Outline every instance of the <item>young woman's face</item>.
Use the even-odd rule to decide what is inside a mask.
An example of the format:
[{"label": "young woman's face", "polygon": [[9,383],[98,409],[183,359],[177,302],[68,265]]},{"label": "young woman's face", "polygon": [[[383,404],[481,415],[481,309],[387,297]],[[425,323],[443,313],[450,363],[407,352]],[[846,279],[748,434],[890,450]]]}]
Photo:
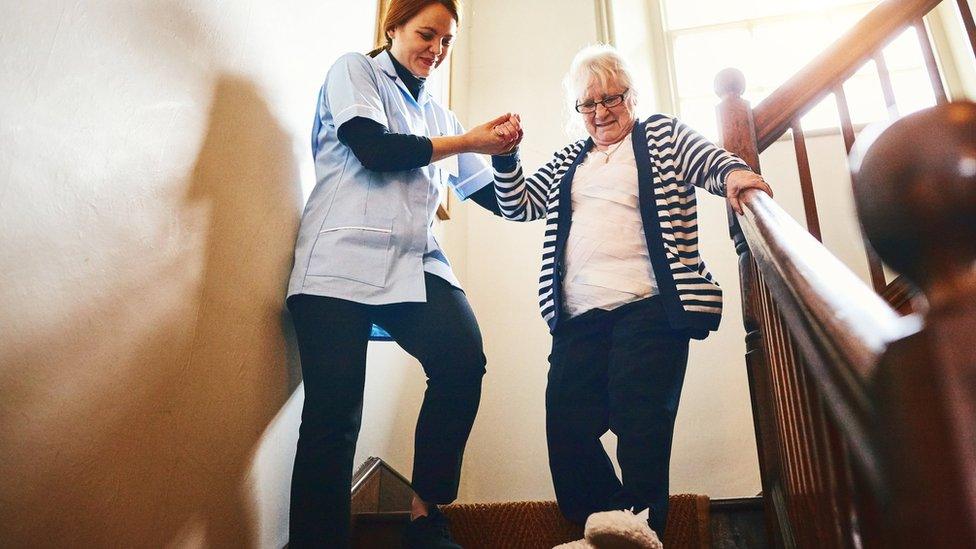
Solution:
[{"label": "young woman's face", "polygon": [[391,54],[414,75],[424,78],[430,75],[443,61],[448,56],[457,28],[457,23],[449,10],[439,3],[434,3],[427,6],[404,24],[395,28],[387,33],[392,39]]}]

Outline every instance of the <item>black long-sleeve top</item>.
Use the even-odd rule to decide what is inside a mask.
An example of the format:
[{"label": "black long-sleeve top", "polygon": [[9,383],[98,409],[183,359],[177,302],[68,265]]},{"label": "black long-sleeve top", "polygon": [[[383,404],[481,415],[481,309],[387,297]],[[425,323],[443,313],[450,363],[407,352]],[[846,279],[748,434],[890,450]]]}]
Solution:
[{"label": "black long-sleeve top", "polygon": [[[428,137],[409,134],[392,133],[385,126],[373,120],[363,117],[356,117],[341,125],[337,131],[338,140],[349,147],[363,166],[370,170],[383,172],[408,170],[430,165],[433,153],[433,145]],[[398,75],[415,99],[419,98],[426,80],[416,77],[391,55],[391,59]],[[488,185],[469,196],[476,203],[497,215],[501,215],[492,185]]]}]

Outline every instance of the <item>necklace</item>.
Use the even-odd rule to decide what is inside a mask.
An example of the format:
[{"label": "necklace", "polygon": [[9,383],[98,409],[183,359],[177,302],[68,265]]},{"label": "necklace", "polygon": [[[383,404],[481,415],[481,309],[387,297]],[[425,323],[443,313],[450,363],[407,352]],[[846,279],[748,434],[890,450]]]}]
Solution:
[{"label": "necklace", "polygon": [[604,165],[608,163],[610,158],[619,148],[623,143],[625,139],[620,140],[615,146],[604,151],[596,149],[596,151],[604,155],[604,161],[603,159]]}]

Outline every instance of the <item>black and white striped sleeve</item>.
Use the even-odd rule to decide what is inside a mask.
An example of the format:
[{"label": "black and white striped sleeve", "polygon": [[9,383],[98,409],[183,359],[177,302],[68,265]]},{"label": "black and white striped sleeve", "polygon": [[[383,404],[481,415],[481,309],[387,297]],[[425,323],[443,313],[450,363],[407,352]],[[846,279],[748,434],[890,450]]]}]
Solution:
[{"label": "black and white striped sleeve", "polygon": [[545,218],[547,213],[547,202],[551,187],[556,179],[556,171],[566,158],[563,151],[557,152],[549,162],[528,178],[524,177],[521,162],[517,151],[509,155],[492,156],[495,189],[502,216],[507,219],[517,221],[531,221]]},{"label": "black and white striped sleeve", "polygon": [[743,160],[712,143],[679,120],[673,118],[672,146],[678,171],[679,179],[704,189],[713,194],[725,197],[725,180],[727,174],[736,169],[752,170]]}]

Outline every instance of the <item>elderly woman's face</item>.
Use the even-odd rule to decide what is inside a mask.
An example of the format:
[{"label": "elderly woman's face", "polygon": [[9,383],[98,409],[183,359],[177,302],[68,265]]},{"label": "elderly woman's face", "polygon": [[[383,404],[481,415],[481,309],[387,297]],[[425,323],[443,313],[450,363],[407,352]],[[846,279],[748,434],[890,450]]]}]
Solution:
[{"label": "elderly woman's face", "polygon": [[[597,145],[605,146],[614,144],[625,138],[632,128],[634,121],[631,98],[625,94],[622,101],[615,106],[608,108],[602,104],[597,104],[593,112],[580,114],[583,118],[586,129]],[[613,81],[604,86],[594,77],[588,84],[582,96],[578,100],[579,104],[595,103],[616,95],[624,94],[629,90]]]}]

